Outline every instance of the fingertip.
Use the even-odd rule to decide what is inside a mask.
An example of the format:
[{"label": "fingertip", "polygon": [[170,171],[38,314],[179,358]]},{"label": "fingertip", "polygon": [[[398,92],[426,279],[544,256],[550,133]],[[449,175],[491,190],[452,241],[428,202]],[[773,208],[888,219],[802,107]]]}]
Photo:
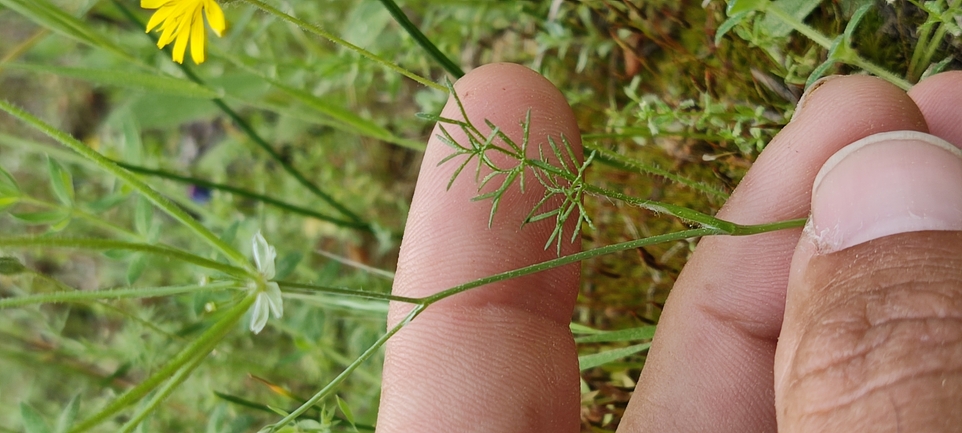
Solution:
[{"label": "fingertip", "polygon": [[962,71],[948,71],[929,77],[920,82],[907,93],[914,101],[924,116],[929,128],[929,132],[950,142],[957,146],[962,148],[962,117],[959,110],[962,105]]},{"label": "fingertip", "polygon": [[[442,122],[434,130],[426,149],[407,225],[398,268],[399,275],[394,288],[396,295],[414,297],[427,296],[461,283],[558,257],[556,249],[543,247],[555,227],[554,220],[548,219],[521,226],[532,209],[544,196],[544,189],[529,172],[525,176],[525,191],[520,190],[520,179],[508,188],[492,217],[492,200],[472,200],[503,185],[504,176],[500,175],[479,190],[479,181],[491,171],[483,165],[477,175],[478,158],[471,159],[459,174],[456,170],[469,156],[461,155],[443,163],[455,151],[439,137],[446,133],[460,145],[470,147],[467,135],[460,127]],[[539,158],[539,148],[549,155],[548,140],[565,138],[578,161],[582,156],[580,134],[574,115],[563,95],[544,77],[521,65],[501,63],[482,66],[466,74],[454,86],[461,104],[452,95],[441,114],[442,118],[463,120],[462,107],[469,120],[485,138],[492,132],[491,124],[520,147],[527,140],[527,158]],[[496,290],[474,291],[457,297],[463,302],[502,302],[536,309],[567,323],[576,295],[576,284],[558,284],[550,297],[532,295],[499,297]],[[561,256],[580,250],[580,241],[568,241],[577,229],[574,218],[569,218],[564,228]],[[564,266],[538,275],[543,280],[568,280],[577,276],[577,266]],[[519,162],[499,152],[489,151],[484,155],[494,164],[502,168],[515,167]],[[559,200],[550,200],[545,209],[560,205]],[[526,138],[523,124],[530,115]],[[499,147],[507,145],[499,139],[494,141]]]},{"label": "fingertip", "polygon": [[[568,326],[579,287],[580,265],[575,263],[470,289],[433,304],[387,342],[378,431],[488,431],[561,432],[578,431],[578,364],[576,348]],[[557,258],[560,251],[545,246],[557,223],[550,218],[522,225],[524,220],[546,195],[545,187],[535,179],[528,165],[523,192],[518,181],[506,185],[492,220],[492,200],[474,200],[478,195],[500,189],[506,172],[518,168],[522,148],[528,158],[540,158],[541,151],[557,165],[548,141],[567,142],[576,161],[565,158],[568,165],[581,160],[581,141],[575,117],[562,94],[548,80],[521,65],[493,64],[476,68],[453,85],[458,98],[450,97],[440,116],[444,119],[433,132],[425,152],[402,243],[393,294],[408,297],[426,297],[461,284]],[[576,216],[564,221],[560,255],[576,253],[581,248]],[[479,166],[478,149],[484,148],[495,127],[503,134],[492,142],[513,156],[490,148]],[[393,327],[409,309],[409,305],[391,303],[388,321]],[[553,210],[562,204],[562,197],[555,195],[539,210]],[[489,165],[495,165],[500,173],[481,188],[479,181],[495,171]],[[466,119],[474,128],[460,126]]]}]

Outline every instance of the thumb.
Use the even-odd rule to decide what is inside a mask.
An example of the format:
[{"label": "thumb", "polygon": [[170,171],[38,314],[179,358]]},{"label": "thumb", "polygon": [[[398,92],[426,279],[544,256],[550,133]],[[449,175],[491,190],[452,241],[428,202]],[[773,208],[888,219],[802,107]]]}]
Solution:
[{"label": "thumb", "polygon": [[951,431],[962,425],[962,412],[957,410],[962,394],[962,154],[958,148],[934,136],[918,132],[901,131],[873,135],[844,148],[828,160],[817,176],[813,188],[812,215],[794,255],[789,280],[785,314],[775,359],[776,410],[779,432],[852,431]]}]

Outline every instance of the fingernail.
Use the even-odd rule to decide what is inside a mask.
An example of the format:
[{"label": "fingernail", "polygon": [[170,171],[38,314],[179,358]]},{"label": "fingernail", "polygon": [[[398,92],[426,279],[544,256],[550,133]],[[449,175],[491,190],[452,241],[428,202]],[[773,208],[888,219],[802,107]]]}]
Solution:
[{"label": "fingernail", "polygon": [[811,95],[822,86],[829,81],[842,77],[842,75],[829,75],[818,79],[807,88],[800,98],[797,104],[789,123],[795,120],[804,109]]},{"label": "fingernail", "polygon": [[837,251],[891,234],[929,230],[962,230],[962,150],[935,136],[915,131],[897,131],[872,135],[847,146],[836,153],[824,164],[817,175],[813,186],[812,213],[808,229],[822,252]]}]

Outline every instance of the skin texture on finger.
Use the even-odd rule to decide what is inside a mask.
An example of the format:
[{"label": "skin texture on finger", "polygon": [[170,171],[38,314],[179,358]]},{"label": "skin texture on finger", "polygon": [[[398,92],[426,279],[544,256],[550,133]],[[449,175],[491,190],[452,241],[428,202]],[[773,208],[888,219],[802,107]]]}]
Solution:
[{"label": "skin texture on finger", "polygon": [[[747,237],[715,237],[703,239],[676,283],[668,299],[640,380],[618,432],[759,432],[776,430],[773,381],[774,350],[782,321],[791,260],[801,230],[786,230]],[[912,100],[901,90],[879,79],[860,75],[828,79],[806,95],[794,119],[770,143],[717,216],[740,224],[756,224],[808,216],[812,183],[820,167],[833,153],[848,144],[875,133],[899,130],[927,131],[924,118]]]},{"label": "skin texture on finger", "polygon": [[779,372],[776,385],[780,432],[868,431],[877,432],[958,432],[962,417],[957,405],[962,399],[962,260],[962,232],[920,231],[887,236],[829,254],[815,254],[814,244],[802,241],[794,262],[784,327],[776,366]]},{"label": "skin texture on finger", "polygon": [[900,132],[872,136],[843,148],[823,166],[815,181],[811,218],[793,257],[783,326],[775,361],[775,386],[779,431],[794,432],[836,431],[923,432],[957,431],[962,417],[957,408],[962,395],[962,255],[962,157],[958,125],[962,118],[952,101],[962,96],[953,86],[962,85],[962,75],[948,74],[931,78],[909,93],[926,116],[931,130],[954,142],[950,143],[931,135]]},{"label": "skin texture on finger", "polygon": [[[578,430],[580,401],[577,353],[568,325],[577,295],[581,267],[576,264],[485,286],[450,297],[428,308],[387,343],[381,402],[377,428],[380,433],[422,431],[572,432]],[[521,227],[521,223],[545,192],[530,172],[526,177],[523,195],[516,184],[505,195],[489,229],[488,222],[491,201],[470,201],[479,193],[472,161],[446,192],[449,179],[463,157],[438,165],[453,149],[436,138],[441,126],[435,128],[425,153],[402,244],[393,293],[404,297],[424,297],[469,281],[556,258],[555,248],[543,248],[555,224],[551,218]],[[521,65],[497,64],[477,68],[454,85],[472,122],[487,135],[484,119],[490,120],[520,145],[523,130],[519,123],[530,109],[531,117],[528,157],[538,157],[538,146],[546,146],[548,136],[558,141],[562,135],[572,143],[577,159],[581,158],[580,136],[574,116],[560,92],[544,78]],[[573,243],[567,241],[576,228],[572,217],[565,226],[561,255],[571,254],[580,250],[580,238]],[[391,303],[388,322],[391,327],[412,309],[410,304]],[[449,100],[441,115],[446,118],[462,119],[453,100]],[[465,135],[456,126],[443,126],[458,142],[466,146]],[[500,167],[510,167],[517,163],[492,152],[488,153]],[[482,193],[501,185],[501,177],[494,180]],[[558,206],[561,201],[553,200],[543,210]]]},{"label": "skin texture on finger", "polygon": [[962,107],[962,71],[952,71],[935,75],[924,80],[911,89],[908,94],[915,102],[923,114],[929,127],[929,132],[959,146],[962,145],[962,122],[959,115],[959,107]]}]

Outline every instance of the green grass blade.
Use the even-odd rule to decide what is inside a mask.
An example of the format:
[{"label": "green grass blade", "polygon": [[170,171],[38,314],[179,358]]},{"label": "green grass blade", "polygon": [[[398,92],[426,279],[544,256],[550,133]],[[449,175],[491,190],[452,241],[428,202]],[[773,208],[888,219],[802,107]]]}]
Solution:
[{"label": "green grass blade", "polygon": [[333,105],[321,98],[300,89],[294,88],[268,76],[259,70],[246,64],[235,57],[224,54],[225,58],[235,65],[271,84],[275,88],[285,93],[309,108],[334,120],[331,124],[339,129],[345,130],[387,142],[398,143],[399,139],[386,129],[370,120],[364,118],[347,109]]},{"label": "green grass blade", "polygon": [[86,431],[104,422],[125,408],[136,403],[164,381],[198,358],[210,352],[234,327],[254,302],[257,293],[252,291],[240,302],[231,308],[212,326],[175,356],[163,367],[159,369],[138,385],[132,388],[94,415],[73,428],[70,432],[77,433]]},{"label": "green grass blade", "polygon": [[85,22],[67,13],[60,7],[47,0],[0,0],[0,4],[9,8],[29,19],[37,24],[54,32],[87,44],[107,50],[127,59],[134,59],[125,50],[98,33]]},{"label": "green grass blade", "polygon": [[616,360],[626,357],[650,348],[651,343],[643,343],[622,348],[615,349],[594,354],[579,356],[579,362],[580,370],[582,371],[609,363]]},{"label": "green grass blade", "polygon": [[428,87],[438,90],[446,91],[445,87],[430,80],[405,69],[379,56],[338,37],[324,30],[317,25],[311,24],[285,13],[259,0],[241,0],[269,14],[276,16],[282,20],[295,25],[303,29],[308,32],[329,40],[337,44],[345,47],[376,63],[400,74]]},{"label": "green grass blade", "polygon": [[239,277],[248,276],[245,269],[218,262],[167,246],[128,242],[105,239],[57,237],[25,237],[0,237],[0,247],[6,248],[13,247],[69,248],[96,250],[102,251],[111,250],[121,250],[147,253],[184,261],[202,267],[222,272]]},{"label": "green grass blade", "polygon": [[190,285],[142,288],[110,289],[87,291],[78,291],[58,292],[12,297],[0,298],[0,309],[13,308],[36,304],[57,303],[72,303],[133,298],[146,298],[170,296],[198,292],[218,291],[236,288],[239,283],[232,281],[218,282],[201,285]]},{"label": "green grass blade", "polygon": [[32,127],[40,131],[94,163],[102,170],[115,176],[127,184],[173,218],[188,228],[214,248],[227,257],[236,265],[249,269],[253,272],[252,268],[246,257],[229,245],[223,242],[207,228],[202,225],[182,209],[176,206],[168,199],[150,187],[136,176],[66,133],[55,128],[29,113],[15,106],[4,100],[0,100],[0,110],[4,111]]},{"label": "green grass blade", "polygon": [[7,65],[8,68],[34,72],[47,73],[78,79],[102,86],[109,86],[160,94],[191,98],[210,99],[221,97],[223,92],[214,90],[196,83],[189,80],[147,73],[115,69],[97,69],[60,67],[30,64],[16,63]]},{"label": "green grass blade", "polygon": [[452,61],[437,48],[410,20],[400,7],[392,0],[380,0],[380,1],[396,21],[428,54],[433,59],[445,69],[450,74],[458,79],[464,76],[463,70]]},{"label": "green grass blade", "polygon": [[654,325],[638,327],[607,332],[601,332],[586,336],[576,338],[575,342],[580,344],[585,343],[615,342],[626,341],[647,340],[653,338],[656,328]]}]

